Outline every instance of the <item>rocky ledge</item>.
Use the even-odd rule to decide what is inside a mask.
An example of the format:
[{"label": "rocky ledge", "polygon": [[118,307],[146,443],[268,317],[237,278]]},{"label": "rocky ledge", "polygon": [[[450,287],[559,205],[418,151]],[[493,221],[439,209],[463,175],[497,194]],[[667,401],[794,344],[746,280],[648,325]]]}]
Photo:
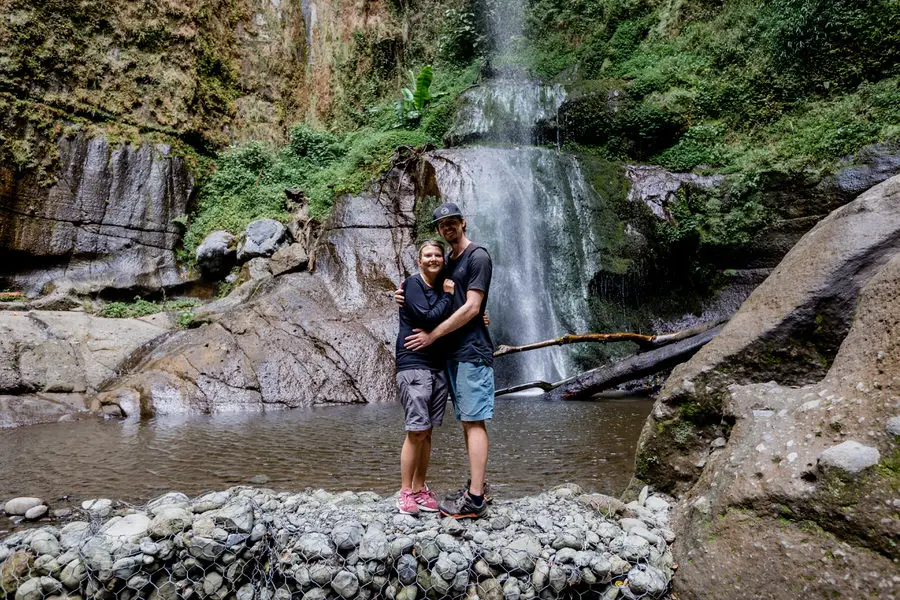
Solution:
[{"label": "rocky ledge", "polygon": [[177,598],[311,600],[384,598],[402,600],[451,597],[486,600],[575,597],[614,598],[658,598],[665,595],[675,567],[668,545],[675,539],[668,526],[669,498],[642,492],[638,500],[627,504],[607,496],[585,493],[571,483],[539,495],[493,505],[485,519],[459,521],[430,514],[417,517],[398,514],[393,499],[369,492],[332,494],[321,490],[296,494],[242,487],[190,499],[181,493],[167,493],[141,509],[129,507],[114,512],[110,500],[85,501],[82,520],[15,533],[0,542],[0,588],[7,598],[38,600],[48,597],[71,598],[173,600]]}]

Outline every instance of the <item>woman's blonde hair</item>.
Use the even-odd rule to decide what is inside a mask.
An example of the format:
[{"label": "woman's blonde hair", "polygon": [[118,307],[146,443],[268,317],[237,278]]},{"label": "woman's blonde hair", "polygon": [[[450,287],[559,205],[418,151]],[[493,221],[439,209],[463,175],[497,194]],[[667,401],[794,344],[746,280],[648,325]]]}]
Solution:
[{"label": "woman's blonde hair", "polygon": [[421,259],[423,251],[427,247],[435,247],[441,251],[442,255],[445,251],[444,245],[440,242],[434,239],[427,239],[419,245],[417,252],[417,259]]}]

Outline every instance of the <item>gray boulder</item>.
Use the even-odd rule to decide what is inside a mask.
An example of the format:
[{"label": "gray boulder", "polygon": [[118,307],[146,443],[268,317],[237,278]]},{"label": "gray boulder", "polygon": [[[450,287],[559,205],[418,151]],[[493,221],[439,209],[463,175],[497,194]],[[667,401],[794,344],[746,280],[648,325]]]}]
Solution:
[{"label": "gray boulder", "polygon": [[253,258],[271,256],[285,239],[288,234],[287,229],[282,223],[273,219],[262,219],[250,222],[239,239],[237,250],[237,261],[244,262]]},{"label": "gray boulder", "polygon": [[236,261],[236,238],[229,231],[217,230],[206,236],[196,250],[196,258],[198,265],[205,274],[215,277],[221,276],[230,271]]}]

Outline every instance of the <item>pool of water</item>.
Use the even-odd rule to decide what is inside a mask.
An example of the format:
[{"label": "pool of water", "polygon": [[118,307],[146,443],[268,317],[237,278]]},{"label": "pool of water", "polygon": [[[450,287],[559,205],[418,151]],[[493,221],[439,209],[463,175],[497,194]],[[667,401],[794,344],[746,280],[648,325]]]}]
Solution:
[{"label": "pool of water", "polygon": [[[256,414],[231,414],[159,418],[140,422],[98,421],[38,425],[0,432],[0,501],[17,496],[41,496],[54,508],[98,496],[140,504],[166,491],[181,491],[191,496],[244,483],[286,491],[313,488],[391,493],[399,488],[399,452],[404,437],[400,405],[353,405],[322,407]],[[554,403],[527,396],[504,396],[497,399],[494,421],[488,425],[491,443],[488,476],[497,497],[518,497],[572,481],[590,491],[617,494],[630,482],[637,439],[653,403],[641,398]],[[461,429],[450,415],[435,432],[429,481],[432,488],[443,492],[463,485],[468,474]]]}]

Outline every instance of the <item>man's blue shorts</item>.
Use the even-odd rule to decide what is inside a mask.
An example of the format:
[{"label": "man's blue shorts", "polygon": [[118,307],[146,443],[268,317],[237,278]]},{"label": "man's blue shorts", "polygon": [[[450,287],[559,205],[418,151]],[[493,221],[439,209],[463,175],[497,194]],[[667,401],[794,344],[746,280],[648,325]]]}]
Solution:
[{"label": "man's blue shorts", "polygon": [[448,377],[456,419],[460,421],[469,422],[488,420],[492,419],[494,407],[494,396],[495,392],[493,367],[478,363],[458,362],[450,360],[447,364]]}]

